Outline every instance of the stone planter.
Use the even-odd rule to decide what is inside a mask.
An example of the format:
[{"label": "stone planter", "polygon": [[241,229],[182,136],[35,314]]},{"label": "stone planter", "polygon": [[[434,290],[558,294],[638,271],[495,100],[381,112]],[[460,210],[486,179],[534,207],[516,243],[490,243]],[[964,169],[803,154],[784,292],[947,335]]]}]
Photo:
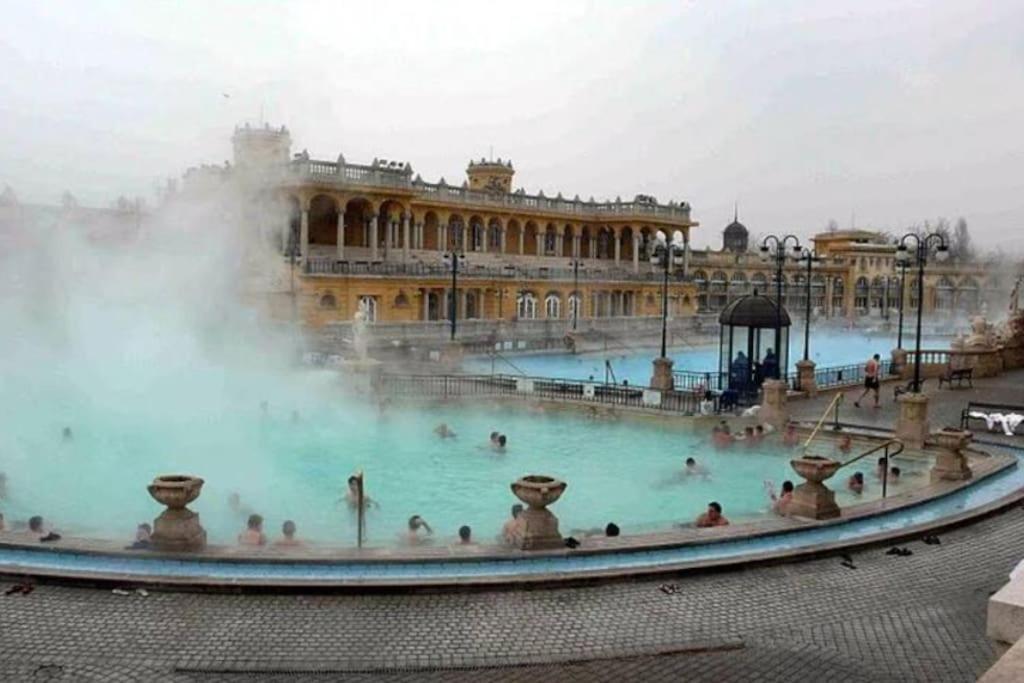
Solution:
[{"label": "stone planter", "polygon": [[188,509],[187,505],[199,497],[204,482],[203,478],[187,475],[162,475],[155,478],[147,488],[151,496],[158,502],[164,505],[168,508],[156,518],[151,538],[153,546],[158,550],[173,551],[193,551],[205,549],[206,544],[206,533],[200,524],[198,514]]},{"label": "stone planter", "polygon": [[653,371],[650,383],[650,388],[665,392],[674,390],[674,376],[672,371],[674,362],[671,358],[663,358],[659,357],[654,359],[653,364]]},{"label": "stone planter", "polygon": [[929,430],[928,417],[928,397],[924,394],[904,393],[898,399],[899,413],[896,423],[895,436],[906,444],[916,448],[922,447],[928,435]]},{"label": "stone planter", "polygon": [[796,487],[787,514],[819,520],[838,518],[841,513],[835,499],[834,492],[822,483],[832,477],[843,463],[818,456],[805,456],[791,460],[791,465],[796,473],[806,481]]},{"label": "stone planter", "polygon": [[938,449],[935,462],[930,472],[930,479],[933,483],[941,481],[960,481],[972,478],[973,473],[969,466],[963,450],[974,436],[970,432],[958,430],[944,430],[931,434],[928,443]]},{"label": "stone planter", "polygon": [[784,429],[789,420],[787,401],[788,384],[782,380],[768,379],[763,382],[762,387],[763,400],[758,418],[761,422],[772,425],[775,429],[780,431]]},{"label": "stone planter", "polygon": [[798,378],[798,384],[799,390],[805,392],[811,399],[817,395],[817,389],[815,372],[816,364],[810,360],[801,360],[796,363]]},{"label": "stone planter", "polygon": [[528,506],[520,518],[522,528],[520,548],[526,550],[558,548],[563,546],[563,539],[559,532],[557,516],[545,508],[558,500],[567,487],[565,482],[543,475],[527,475],[510,484],[513,494]]}]

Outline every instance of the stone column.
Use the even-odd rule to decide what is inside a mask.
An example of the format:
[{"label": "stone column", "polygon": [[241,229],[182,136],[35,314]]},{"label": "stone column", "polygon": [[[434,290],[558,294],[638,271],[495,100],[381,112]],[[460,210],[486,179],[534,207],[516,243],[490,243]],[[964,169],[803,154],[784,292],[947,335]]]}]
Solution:
[{"label": "stone column", "polygon": [[633,240],[633,267],[634,273],[639,273],[639,262],[640,240],[639,235],[634,235]]},{"label": "stone column", "polygon": [[763,401],[758,417],[762,422],[770,424],[780,431],[784,429],[789,420],[787,401],[787,383],[783,380],[769,379],[764,381],[762,385]]},{"label": "stone column", "polygon": [[437,243],[439,251],[447,251],[447,226],[440,223],[437,226]]},{"label": "stone column", "polygon": [[650,382],[650,388],[662,391],[672,391],[674,388],[674,377],[672,372],[674,361],[670,358],[663,358],[659,357],[654,359],[653,364],[653,373]]},{"label": "stone column", "polygon": [[612,235],[614,243],[614,263],[618,266],[620,262],[621,250],[621,239],[618,233],[613,232]]},{"label": "stone column", "polygon": [[507,245],[507,239],[506,228],[503,226],[499,226],[500,245],[499,249],[502,254],[506,253]]},{"label": "stone column", "polygon": [[805,392],[809,398],[814,398],[817,394],[815,371],[816,364],[810,360],[801,360],[796,363],[798,378],[798,385],[801,391]]},{"label": "stone column", "polygon": [[927,413],[929,399],[925,394],[905,393],[898,398],[899,412],[895,428],[895,436],[909,446],[916,448],[922,447],[929,433],[928,417]]},{"label": "stone column", "polygon": [[344,260],[345,217],[345,212],[343,210],[338,213],[336,231],[337,247],[337,260]]},{"label": "stone column", "polygon": [[369,225],[371,254],[371,260],[375,261],[378,260],[378,219],[377,214],[371,214]]},{"label": "stone column", "polygon": [[525,227],[520,227],[518,238],[518,254],[523,255],[525,251]]},{"label": "stone column", "polygon": [[572,253],[574,259],[579,259],[581,256],[580,250],[581,244],[581,235],[575,234],[572,239]]},{"label": "stone column", "polygon": [[592,259],[595,259],[597,255],[596,251],[597,249],[597,239],[593,237],[589,240],[588,249],[589,252],[588,257]]},{"label": "stone column", "polygon": [[304,206],[301,213],[300,236],[300,256],[304,258],[308,257],[309,251],[309,211],[308,206]]},{"label": "stone column", "polygon": [[410,247],[410,218],[408,213],[402,213],[402,244],[403,256],[405,260],[408,260]]}]

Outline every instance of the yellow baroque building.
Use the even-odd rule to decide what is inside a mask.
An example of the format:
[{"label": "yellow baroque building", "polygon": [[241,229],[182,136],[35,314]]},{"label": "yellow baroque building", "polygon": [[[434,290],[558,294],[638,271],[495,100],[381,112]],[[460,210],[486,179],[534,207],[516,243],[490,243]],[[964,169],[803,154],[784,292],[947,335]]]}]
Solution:
[{"label": "yellow baroque building", "polygon": [[[650,261],[658,230],[686,245],[670,272],[668,290],[670,318],[684,319],[721,310],[733,299],[756,290],[775,294],[774,264],[763,263],[738,218],[725,228],[721,250],[690,250],[691,208],[686,201],[659,202],[651,196],[637,195],[631,200],[599,201],[513,189],[514,165],[502,159],[470,160],[462,183],[426,182],[406,163],[375,159],[369,164],[351,164],[341,155],[332,161],[312,159],[306,151],[292,155],[290,132],[282,128],[244,126],[234,130],[234,167],[195,170],[185,174],[185,190],[209,182],[209,175],[242,177],[258,201],[248,202],[263,235],[291,270],[289,296],[278,298],[272,307],[278,316],[294,316],[313,327],[349,322],[361,307],[378,326],[449,320],[453,301],[459,321],[546,321],[548,335],[582,321],[598,329],[614,319],[626,324],[660,317],[664,270]],[[902,280],[905,311],[918,307],[915,269],[902,276],[895,266],[895,246],[876,231],[850,230],[817,234],[811,244],[821,258],[809,275],[802,264],[787,261],[783,277],[785,303],[798,316],[809,306],[818,317],[889,318],[899,306]],[[929,263],[925,276],[923,305],[926,312],[971,313],[1007,299],[1013,277],[979,262]],[[453,284],[451,254],[458,262],[457,282]]]}]

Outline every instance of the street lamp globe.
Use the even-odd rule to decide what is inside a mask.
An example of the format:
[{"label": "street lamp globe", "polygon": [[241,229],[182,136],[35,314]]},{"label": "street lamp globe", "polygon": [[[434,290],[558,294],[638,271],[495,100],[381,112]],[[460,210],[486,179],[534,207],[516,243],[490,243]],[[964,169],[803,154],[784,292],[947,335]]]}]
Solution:
[{"label": "street lamp globe", "polygon": [[940,262],[945,262],[949,257],[949,250],[947,244],[940,244],[937,249],[936,254],[936,259]]}]

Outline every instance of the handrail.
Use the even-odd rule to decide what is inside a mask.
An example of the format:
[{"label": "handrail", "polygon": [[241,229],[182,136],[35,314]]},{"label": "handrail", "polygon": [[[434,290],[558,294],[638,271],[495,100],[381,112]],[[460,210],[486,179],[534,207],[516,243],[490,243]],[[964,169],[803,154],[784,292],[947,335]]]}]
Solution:
[{"label": "handrail", "polygon": [[894,457],[904,451],[904,445],[902,441],[898,439],[889,439],[883,443],[875,446],[845,462],[841,463],[838,469],[841,469],[867,456],[887,448],[891,445],[896,445],[900,448],[893,453],[887,454],[887,458]]},{"label": "handrail", "polygon": [[836,402],[840,400],[843,394],[841,393],[837,393],[827,407],[806,441],[803,446],[803,450],[805,454],[809,445],[820,429],[829,413],[833,408]]},{"label": "handrail", "polygon": [[[521,375],[525,377],[528,374],[503,355],[495,350],[492,350],[490,354],[492,358],[492,363],[494,359],[499,359],[505,363]],[[492,364],[492,376],[494,373]]]}]

